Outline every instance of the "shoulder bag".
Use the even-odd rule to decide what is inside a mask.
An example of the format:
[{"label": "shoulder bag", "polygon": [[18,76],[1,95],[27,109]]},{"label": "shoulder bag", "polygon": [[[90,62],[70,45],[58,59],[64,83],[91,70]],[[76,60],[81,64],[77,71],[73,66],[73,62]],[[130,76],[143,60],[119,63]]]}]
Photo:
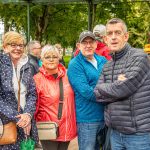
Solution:
[{"label": "shoulder bag", "polygon": [[[16,123],[11,121],[11,122],[8,123],[3,125],[1,122],[0,127],[1,133],[0,140],[0,145],[12,144],[16,143],[17,139],[17,130]],[[20,112],[20,87],[21,89],[20,84],[20,79],[18,82],[18,112]]]},{"label": "shoulder bag", "polygon": [[[57,138],[59,135],[59,128],[57,123],[55,122],[50,121],[46,121],[44,122],[37,122],[37,126],[39,138],[41,140],[50,140],[57,139]],[[61,77],[59,82],[60,94],[59,102],[58,113],[58,119],[60,120],[62,115],[63,101],[63,94],[64,96],[63,89],[63,84],[62,79]]]}]

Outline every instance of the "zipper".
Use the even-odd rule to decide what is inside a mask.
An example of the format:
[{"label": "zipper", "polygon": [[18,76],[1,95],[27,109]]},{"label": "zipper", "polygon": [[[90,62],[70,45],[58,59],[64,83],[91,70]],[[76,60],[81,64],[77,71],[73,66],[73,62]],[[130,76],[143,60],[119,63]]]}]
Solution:
[{"label": "zipper", "polygon": [[112,76],[111,80],[112,84],[114,80],[113,78],[114,74],[114,69],[116,62],[116,57],[115,59],[116,55],[114,52],[113,57],[112,55],[114,62],[113,60],[112,71]]}]

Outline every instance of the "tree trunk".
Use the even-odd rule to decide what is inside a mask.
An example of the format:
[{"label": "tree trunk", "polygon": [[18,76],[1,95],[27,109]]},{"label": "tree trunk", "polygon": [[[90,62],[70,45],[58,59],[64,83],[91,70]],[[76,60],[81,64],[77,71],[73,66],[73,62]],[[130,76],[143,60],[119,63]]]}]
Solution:
[{"label": "tree trunk", "polygon": [[41,42],[42,40],[42,35],[45,31],[48,25],[49,16],[48,11],[48,6],[46,6],[48,5],[44,6],[43,11],[43,15],[38,18],[40,19],[36,20],[34,21],[36,21],[37,29],[35,32],[35,39]]}]

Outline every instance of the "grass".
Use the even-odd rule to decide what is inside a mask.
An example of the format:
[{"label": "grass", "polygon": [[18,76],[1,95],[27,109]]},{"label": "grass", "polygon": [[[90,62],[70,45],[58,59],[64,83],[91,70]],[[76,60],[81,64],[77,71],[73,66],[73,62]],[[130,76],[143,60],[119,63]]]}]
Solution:
[{"label": "grass", "polygon": [[71,56],[63,56],[65,63],[66,68],[68,68],[68,65],[71,58]]}]

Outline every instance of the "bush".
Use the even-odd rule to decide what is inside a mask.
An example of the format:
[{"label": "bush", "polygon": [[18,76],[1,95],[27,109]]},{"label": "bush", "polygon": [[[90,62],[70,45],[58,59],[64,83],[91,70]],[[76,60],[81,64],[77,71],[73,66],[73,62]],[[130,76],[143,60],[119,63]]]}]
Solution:
[{"label": "bush", "polygon": [[71,56],[63,56],[65,63],[66,68],[68,68],[69,61],[71,60]]}]

